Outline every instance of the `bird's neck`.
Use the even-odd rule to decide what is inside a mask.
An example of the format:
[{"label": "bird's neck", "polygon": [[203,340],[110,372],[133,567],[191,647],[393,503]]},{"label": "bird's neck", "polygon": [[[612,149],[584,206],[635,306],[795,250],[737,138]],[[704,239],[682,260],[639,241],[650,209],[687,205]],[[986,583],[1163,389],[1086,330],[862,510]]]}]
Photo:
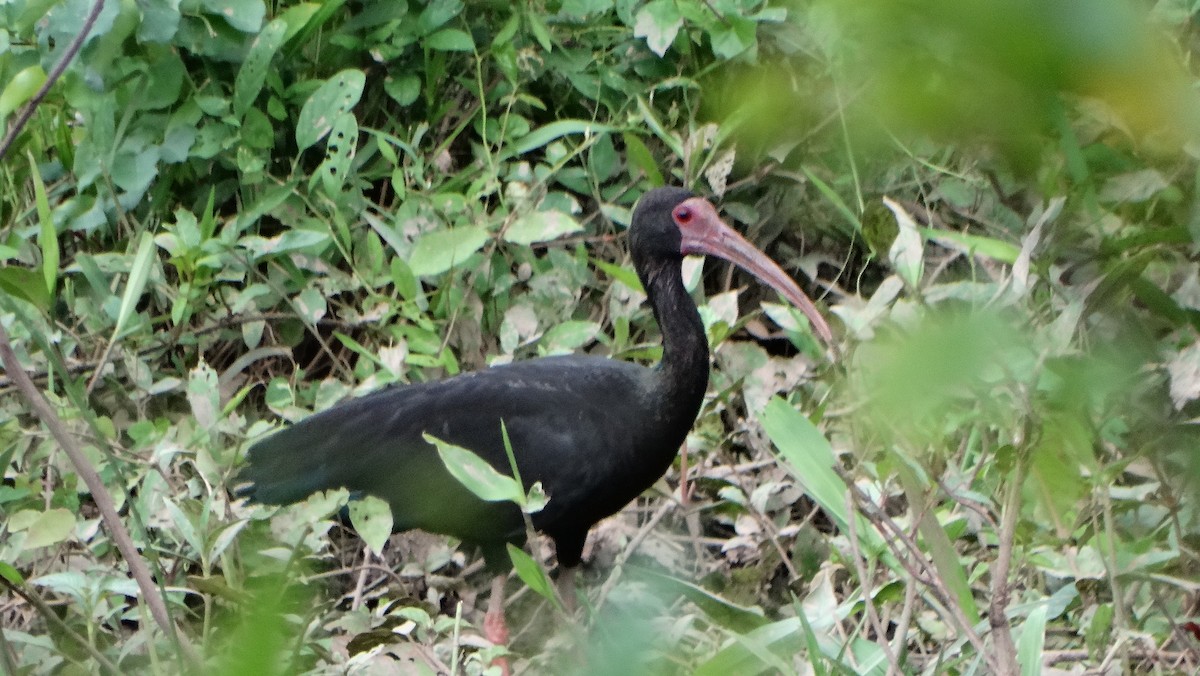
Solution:
[{"label": "bird's neck", "polygon": [[680,260],[666,261],[650,270],[643,281],[656,319],[663,337],[663,356],[656,375],[660,380],[657,390],[661,395],[660,409],[669,419],[685,428],[683,434],[690,428],[700,408],[709,379],[709,352],[706,334],[698,309],[683,285]]}]

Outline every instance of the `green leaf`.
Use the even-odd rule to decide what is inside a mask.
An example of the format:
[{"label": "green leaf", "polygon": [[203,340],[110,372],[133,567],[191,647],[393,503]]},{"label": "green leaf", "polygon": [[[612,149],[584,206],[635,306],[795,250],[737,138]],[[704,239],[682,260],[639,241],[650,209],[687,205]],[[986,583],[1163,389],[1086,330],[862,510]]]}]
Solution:
[{"label": "green leaf", "polygon": [[34,190],[36,209],[40,225],[38,242],[42,255],[42,272],[48,297],[55,297],[57,279],[59,274],[60,252],[57,232],[50,209],[45,187],[40,171],[32,154],[27,153]]},{"label": "green leaf", "polygon": [[462,12],[464,5],[460,0],[430,0],[417,18],[417,30],[422,34],[427,34],[440,27]]},{"label": "green leaf", "polygon": [[421,86],[421,80],[416,74],[406,74],[397,76],[388,76],[384,81],[384,91],[401,106],[411,105],[419,97]]},{"label": "green leaf", "polygon": [[513,244],[527,245],[537,242],[546,242],[565,235],[581,231],[583,227],[577,220],[568,214],[557,210],[532,212],[517,219],[504,233],[504,239]]},{"label": "green leaf", "polygon": [[403,300],[411,300],[415,299],[420,290],[419,284],[411,269],[405,261],[398,257],[392,257],[390,264],[390,276],[397,292]]},{"label": "green leaf", "polygon": [[664,185],[663,177],[652,154],[640,138],[633,134],[627,132],[622,135],[625,144],[626,156],[629,167],[630,178],[635,181],[638,177],[634,174],[633,168],[640,169],[652,186],[658,187]]},{"label": "green leaf", "polygon": [[592,134],[609,133],[617,130],[613,127],[585,120],[569,119],[552,122],[533,131],[522,138],[506,153],[504,157],[518,156],[544,146],[564,136],[580,134]]},{"label": "green leaf", "polygon": [[709,34],[714,55],[723,59],[732,59],[740,54],[757,46],[756,32],[757,28],[756,23],[748,19],[730,13],[724,17],[724,21],[716,22],[709,28]]},{"label": "green leaf", "polygon": [[233,100],[233,113],[240,118],[251,107],[262,88],[274,56],[282,45],[287,28],[287,22],[277,18],[266,25],[252,43],[244,61],[235,78]]},{"label": "green leaf", "polygon": [[553,43],[547,26],[536,11],[530,11],[524,14],[530,25],[530,30],[541,47],[547,52],[553,52]]},{"label": "green leaf", "polygon": [[475,43],[469,34],[459,29],[442,29],[430,35],[423,41],[423,45],[430,49],[441,51],[461,51],[470,52],[475,50]]},{"label": "green leaf", "polygon": [[149,230],[144,230],[141,235],[119,310],[117,321],[112,334],[114,339],[120,335],[141,297],[148,281],[154,257],[155,248],[153,236]]},{"label": "green leaf", "polygon": [[355,530],[371,550],[378,556],[382,556],[383,548],[392,532],[394,522],[393,515],[387,502],[373,495],[368,495],[349,502],[348,509],[350,520]]},{"label": "green leaf", "polygon": [[848,513],[845,496],[847,491],[846,485],[833,469],[838,461],[829,442],[811,421],[778,397],[774,397],[768,403],[760,417],[761,424],[779,452],[781,463],[793,476],[797,482],[822,508],[844,533],[849,533],[849,519],[855,517],[857,538],[866,546],[868,556],[873,556],[886,549],[881,536],[860,515]]},{"label": "green leaf", "polygon": [[493,37],[491,44],[492,48],[502,48],[512,42],[520,26],[520,14],[513,12]]},{"label": "green leaf", "polygon": [[138,41],[144,43],[169,43],[178,32],[181,16],[179,8],[179,0],[146,0],[139,3],[138,7],[141,11],[141,20],[138,25],[137,32]]},{"label": "green leaf", "polygon": [[768,620],[760,609],[738,605],[691,582],[652,571],[645,571],[653,579],[669,588],[674,593],[684,597],[699,607],[713,622],[736,632],[747,632],[768,624]]},{"label": "green leaf", "polygon": [[53,508],[38,514],[34,520],[24,529],[28,534],[23,544],[24,549],[28,550],[53,545],[64,541],[74,532],[75,524],[75,514],[69,510],[60,508]]},{"label": "green leaf", "polygon": [[51,298],[48,294],[43,276],[31,269],[13,266],[0,267],[0,291],[10,296],[23,299],[44,312],[49,310],[51,303]]},{"label": "green leaf", "polygon": [[946,585],[954,596],[968,620],[977,624],[981,618],[968,578],[950,539],[938,518],[935,506],[925,503],[925,486],[930,482],[920,480],[916,470],[907,463],[905,458],[897,453],[896,473],[915,513],[921,515],[917,524],[920,533],[924,540],[925,548]]},{"label": "green leaf", "polygon": [[461,226],[456,228],[431,232],[424,235],[414,245],[409,260],[409,265],[413,274],[419,277],[441,274],[460,264],[482,247],[491,236],[483,226]]},{"label": "green leaf", "polygon": [[679,136],[675,132],[666,130],[645,97],[639,96],[637,100],[639,113],[643,122],[651,131],[658,138],[669,148],[675,156],[681,157],[685,155],[685,150]]},{"label": "green leaf", "polygon": [[988,237],[957,232],[927,228],[919,228],[920,234],[926,238],[930,239],[950,248],[958,249],[971,254],[985,256],[1011,265],[1016,261],[1020,253],[1020,247],[1010,243]]},{"label": "green leaf", "polygon": [[807,167],[805,165],[802,169],[806,176],[818,190],[835,208],[851,227],[846,233],[852,235],[862,231],[862,224],[860,219],[850,208],[836,191]]},{"label": "green leaf", "polygon": [[373,363],[380,368],[386,368],[382,361],[374,350],[363,345],[349,336],[341,332],[335,331],[332,335],[343,345],[363,358]]},{"label": "green leaf", "polygon": [[263,0],[202,0],[202,5],[208,12],[222,16],[232,27],[242,32],[249,33],[258,31],[262,25],[266,10]]},{"label": "green leaf", "polygon": [[545,572],[537,562],[525,552],[511,543],[506,543],[508,554],[515,570],[523,583],[535,592],[558,606],[559,602],[549,579]]},{"label": "green leaf", "polygon": [[613,8],[614,4],[614,0],[564,0],[561,7],[561,14],[580,19],[593,15],[604,13]]},{"label": "green leaf", "polygon": [[296,297],[294,303],[299,315],[305,319],[309,324],[315,324],[325,316],[327,309],[325,296],[319,289],[310,286],[302,290]]},{"label": "green leaf", "polygon": [[621,266],[617,264],[593,258],[592,263],[610,277],[637,292],[644,293],[644,290],[635,270]]},{"label": "green leaf", "polygon": [[525,495],[522,487],[514,478],[500,473],[473,451],[440,440],[428,434],[423,434],[425,440],[435,446],[443,463],[452,476],[480,499],[491,502],[510,501],[520,505],[524,503]]},{"label": "green leaf", "polygon": [[664,56],[666,51],[670,48],[683,24],[683,18],[674,0],[652,0],[640,9],[635,17],[634,36],[638,38],[645,38],[649,48],[660,57]]},{"label": "green leaf", "polygon": [[0,575],[14,585],[25,585],[25,580],[18,570],[6,562],[0,560]]},{"label": "green leaf", "polygon": [[163,503],[173,522],[176,531],[192,549],[193,555],[204,555],[204,542],[191,519],[169,498],[164,498]]},{"label": "green leaf", "polygon": [[358,130],[357,121],[353,114],[344,113],[334,121],[327,142],[326,158],[318,168],[316,174],[321,180],[324,192],[331,197],[338,195],[349,173],[357,150]]},{"label": "green leaf", "polygon": [[239,244],[257,257],[266,255],[283,253],[323,245],[329,242],[331,238],[329,232],[297,229],[290,229],[278,236],[269,239],[256,236],[248,236],[239,240]]},{"label": "green leaf", "polygon": [[2,120],[35,95],[45,82],[47,76],[40,65],[31,65],[11,76],[9,83],[0,92],[0,120]]},{"label": "green leaf", "polygon": [[203,429],[213,429],[217,423],[220,409],[220,395],[218,383],[218,376],[215,370],[202,360],[190,373],[187,388],[187,399],[198,425]]},{"label": "green leaf", "polygon": [[1041,604],[1031,611],[1023,624],[1017,646],[1017,658],[1020,669],[1021,676],[1039,676],[1042,672],[1042,662],[1047,614],[1047,604]]},{"label": "green leaf", "polygon": [[550,353],[563,353],[572,351],[595,339],[601,328],[597,322],[572,320],[559,323],[550,328],[542,337],[540,342]]},{"label": "green leaf", "polygon": [[335,122],[344,114],[349,112],[360,100],[365,82],[365,74],[359,69],[346,69],[334,75],[309,96],[301,110],[296,126],[296,139],[299,151],[305,150],[327,135],[332,129]]},{"label": "green leaf", "polygon": [[[727,674],[760,673],[765,665],[761,656],[763,647],[769,647],[788,639],[797,639],[803,629],[801,619],[793,617],[774,622],[735,636],[735,641],[731,642],[710,659],[700,664],[694,672],[694,676],[723,676]],[[818,653],[810,652],[810,660],[815,664],[819,664],[811,656]]]}]

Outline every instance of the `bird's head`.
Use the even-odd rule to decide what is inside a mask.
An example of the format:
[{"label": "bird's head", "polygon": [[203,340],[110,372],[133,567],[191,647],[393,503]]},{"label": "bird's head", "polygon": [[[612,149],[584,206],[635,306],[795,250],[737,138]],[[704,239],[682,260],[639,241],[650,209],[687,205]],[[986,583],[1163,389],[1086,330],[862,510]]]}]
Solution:
[{"label": "bird's head", "polygon": [[827,344],[832,342],[831,330],[815,306],[788,275],[775,263],[724,222],[710,202],[685,189],[672,187],[652,189],[644,195],[635,207],[629,232],[630,250],[635,267],[646,283],[645,274],[655,268],[654,262],[678,260],[687,255],[700,254],[718,256],[743,268],[780,293],[807,316],[814,329]]}]

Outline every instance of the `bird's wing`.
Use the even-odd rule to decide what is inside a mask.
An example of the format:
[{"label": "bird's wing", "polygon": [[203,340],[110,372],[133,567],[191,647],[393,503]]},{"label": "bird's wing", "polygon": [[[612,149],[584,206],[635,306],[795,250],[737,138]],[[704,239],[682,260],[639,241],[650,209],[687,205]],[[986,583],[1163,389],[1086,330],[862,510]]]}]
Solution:
[{"label": "bird's wing", "polygon": [[248,463],[239,476],[239,494],[264,503],[284,504],[301,500],[315,491],[339,487],[377,495],[391,504],[397,528],[420,528],[478,541],[521,527],[517,510],[479,501],[448,475],[434,449],[422,439],[423,432],[472,450],[505,474],[511,474],[499,426],[503,419],[525,484],[541,481],[552,499],[539,521],[548,525],[571,514],[572,505],[611,475],[637,443],[640,428],[629,419],[630,412],[644,406],[639,400],[648,369],[619,361],[585,357],[562,357],[519,362],[434,382],[386,389],[333,407],[256,443],[248,452]]}]

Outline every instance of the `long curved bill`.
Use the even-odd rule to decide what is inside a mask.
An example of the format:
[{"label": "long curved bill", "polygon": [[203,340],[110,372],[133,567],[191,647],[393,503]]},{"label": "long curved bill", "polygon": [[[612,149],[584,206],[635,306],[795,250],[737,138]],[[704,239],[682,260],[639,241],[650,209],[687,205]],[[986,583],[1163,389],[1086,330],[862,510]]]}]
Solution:
[{"label": "long curved bill", "polygon": [[746,270],[771,287],[804,313],[815,331],[828,346],[833,347],[833,336],[829,326],[814,304],[785,272],[776,263],[750,243],[720,218],[712,204],[703,198],[693,196],[679,205],[691,208],[694,217],[684,222],[676,221],[682,236],[681,251],[684,255],[701,254],[714,255],[733,263]]}]

